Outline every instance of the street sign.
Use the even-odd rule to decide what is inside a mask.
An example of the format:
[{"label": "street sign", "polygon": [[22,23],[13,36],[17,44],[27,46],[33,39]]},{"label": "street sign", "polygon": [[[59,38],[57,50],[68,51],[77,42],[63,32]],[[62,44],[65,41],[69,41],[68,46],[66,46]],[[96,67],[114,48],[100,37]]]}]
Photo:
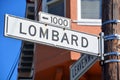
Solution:
[{"label": "street sign", "polygon": [[90,67],[97,61],[98,57],[85,54],[86,55],[84,55],[75,63],[70,67],[70,80],[78,80]]},{"label": "street sign", "polygon": [[55,26],[66,28],[70,28],[71,24],[71,19],[59,16],[47,13],[43,12],[39,12],[39,21],[43,23],[44,23]]},{"label": "street sign", "polygon": [[79,52],[80,52],[84,53],[98,56],[99,51],[98,46],[99,43],[98,38],[97,36],[88,34],[75,31],[68,29],[64,29],[60,27],[57,27],[49,25],[43,24],[39,22],[37,22],[27,19],[19,18],[14,16],[8,15],[6,15],[5,18],[5,36],[11,37],[19,39],[33,42],[47,45],[61,48],[74,51]]}]

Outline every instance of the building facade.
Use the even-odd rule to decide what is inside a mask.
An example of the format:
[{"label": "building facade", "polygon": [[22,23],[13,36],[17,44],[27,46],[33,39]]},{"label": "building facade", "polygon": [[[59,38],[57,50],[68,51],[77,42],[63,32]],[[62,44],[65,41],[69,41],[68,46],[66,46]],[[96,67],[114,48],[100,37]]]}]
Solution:
[{"label": "building facade", "polygon": [[[82,52],[80,53],[64,49],[65,48],[58,48],[45,45],[41,44],[26,42],[24,41],[21,55],[21,59],[20,61],[18,70],[19,74],[18,75],[18,79],[24,78],[25,79],[30,78],[28,79],[39,80],[70,80],[70,66],[79,59],[83,55],[85,55]],[[101,0],[36,0],[34,1],[30,0],[26,2],[28,3],[26,10],[27,8],[26,17],[28,18],[39,21],[39,11],[40,11],[56,15],[68,18],[72,19],[71,20],[71,29],[77,31],[99,36],[99,34],[101,31]],[[101,80],[101,68],[99,64],[99,60],[82,76],[79,80]],[[22,60],[24,58],[26,59]],[[27,64],[26,66],[24,65]],[[26,74],[26,78],[25,76]]]}]

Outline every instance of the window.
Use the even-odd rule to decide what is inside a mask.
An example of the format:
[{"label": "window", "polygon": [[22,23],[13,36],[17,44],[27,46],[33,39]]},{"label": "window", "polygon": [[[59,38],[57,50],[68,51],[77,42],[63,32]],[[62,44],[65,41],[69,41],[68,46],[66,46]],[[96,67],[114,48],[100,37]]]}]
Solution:
[{"label": "window", "polygon": [[66,12],[65,14],[65,0],[43,0],[42,5],[42,11],[46,12],[57,15],[61,16],[65,16]]},{"label": "window", "polygon": [[78,15],[77,13],[78,17],[78,24],[83,25],[101,25],[101,0],[77,0],[78,2],[77,1],[78,5],[77,3]]},{"label": "window", "polygon": [[26,17],[33,20],[35,19],[34,12],[35,14],[34,7],[34,3],[27,3],[27,8],[26,13]]}]

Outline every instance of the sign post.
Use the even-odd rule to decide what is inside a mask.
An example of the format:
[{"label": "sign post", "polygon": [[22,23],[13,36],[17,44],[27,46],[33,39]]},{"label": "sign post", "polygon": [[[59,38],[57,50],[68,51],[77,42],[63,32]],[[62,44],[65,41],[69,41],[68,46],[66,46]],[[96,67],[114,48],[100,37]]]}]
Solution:
[{"label": "sign post", "polygon": [[70,67],[70,80],[77,80],[90,68],[98,59],[98,57],[85,54],[81,57],[81,58]]},{"label": "sign post", "polygon": [[5,36],[11,37],[19,39],[33,42],[47,45],[61,48],[74,51],[79,52],[80,52],[93,55],[98,56],[99,56],[99,45],[98,45],[99,43],[98,36],[88,34],[79,32],[72,30],[68,29],[64,29],[60,27],[50,26],[52,25],[46,25],[39,22],[36,22],[31,20],[20,18],[14,16],[8,15],[6,15],[5,20]]},{"label": "sign post", "polygon": [[104,63],[102,64],[103,76],[103,80],[120,80],[120,1],[118,0],[102,0],[102,32],[104,32],[104,54],[103,58],[104,56],[104,61],[103,61]]}]

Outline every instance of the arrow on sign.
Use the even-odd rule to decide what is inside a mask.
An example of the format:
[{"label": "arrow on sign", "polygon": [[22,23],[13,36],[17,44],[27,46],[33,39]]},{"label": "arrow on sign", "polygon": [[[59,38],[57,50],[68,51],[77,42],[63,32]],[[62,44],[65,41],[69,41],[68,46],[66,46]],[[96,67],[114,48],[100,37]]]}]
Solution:
[{"label": "arrow on sign", "polygon": [[43,16],[42,18],[48,20],[48,18]]},{"label": "arrow on sign", "polygon": [[70,67],[70,80],[78,80],[90,67],[97,61],[98,57],[85,54],[79,59],[79,60]]}]

